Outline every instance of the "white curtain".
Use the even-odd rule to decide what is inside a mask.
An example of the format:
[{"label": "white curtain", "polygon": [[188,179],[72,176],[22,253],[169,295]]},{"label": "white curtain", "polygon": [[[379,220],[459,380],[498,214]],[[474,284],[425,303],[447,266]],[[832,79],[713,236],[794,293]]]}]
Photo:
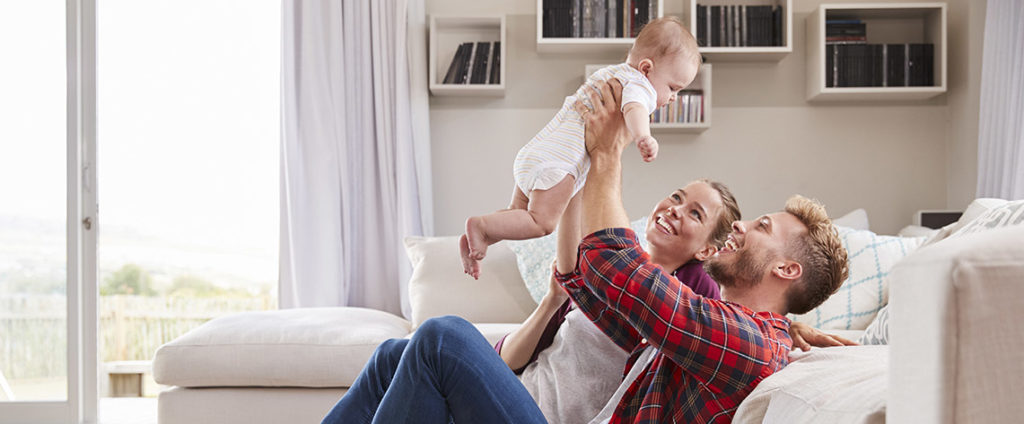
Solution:
[{"label": "white curtain", "polygon": [[424,11],[423,0],[285,0],[283,14],[281,240],[279,299],[281,308],[328,306],[360,306],[408,315],[407,285],[410,269],[402,242],[403,236],[432,234],[429,133],[427,107]]},{"label": "white curtain", "polygon": [[981,82],[978,154],[978,197],[995,197],[1007,199],[1024,199],[1024,0],[987,0]]}]

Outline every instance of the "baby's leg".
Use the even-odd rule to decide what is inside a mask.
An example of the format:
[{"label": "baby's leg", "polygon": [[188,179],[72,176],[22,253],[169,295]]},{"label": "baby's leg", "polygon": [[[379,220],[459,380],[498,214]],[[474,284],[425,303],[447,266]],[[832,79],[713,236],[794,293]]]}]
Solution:
[{"label": "baby's leg", "polygon": [[479,266],[472,261],[478,261],[484,258],[488,246],[501,240],[519,240],[540,237],[553,232],[572,195],[573,186],[575,182],[574,177],[567,175],[561,182],[546,190],[535,190],[531,192],[525,209],[516,209],[523,201],[514,199],[512,203],[513,209],[502,210],[489,215],[470,217],[466,223],[466,232],[460,243],[465,271],[475,278],[479,278]]}]

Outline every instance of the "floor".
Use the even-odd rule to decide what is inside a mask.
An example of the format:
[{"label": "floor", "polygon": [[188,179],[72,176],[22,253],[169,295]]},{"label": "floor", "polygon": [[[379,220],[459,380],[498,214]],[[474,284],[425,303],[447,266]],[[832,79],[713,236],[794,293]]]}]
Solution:
[{"label": "floor", "polygon": [[153,397],[133,397],[131,398],[101,398],[99,405],[99,424],[157,424],[157,398]]}]

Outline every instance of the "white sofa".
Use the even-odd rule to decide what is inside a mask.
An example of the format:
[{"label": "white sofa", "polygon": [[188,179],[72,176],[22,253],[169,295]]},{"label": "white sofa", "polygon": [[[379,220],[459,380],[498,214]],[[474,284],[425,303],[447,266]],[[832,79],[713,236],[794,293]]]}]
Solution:
[{"label": "white sofa", "polygon": [[[1014,387],[1024,380],[1024,315],[1024,225],[938,241],[915,252],[892,268],[892,277],[902,282],[891,286],[891,346],[861,346],[793,352],[790,366],[763,381],[737,412],[735,422],[925,422],[932,423],[1017,421],[1024,415],[1024,402],[1017,401]],[[159,349],[154,360],[154,377],[159,384],[175,386],[159,395],[160,424],[317,422],[346,391],[377,344],[391,337],[406,337],[426,318],[448,314],[460,315],[475,323],[492,343],[512,329],[535,307],[516,269],[515,255],[501,242],[490,249],[479,282],[462,275],[454,237],[440,238],[411,238],[406,242],[416,269],[410,283],[412,321],[383,312],[357,308],[298,309],[238,314],[213,320]],[[855,339],[859,332],[844,332]]]}]

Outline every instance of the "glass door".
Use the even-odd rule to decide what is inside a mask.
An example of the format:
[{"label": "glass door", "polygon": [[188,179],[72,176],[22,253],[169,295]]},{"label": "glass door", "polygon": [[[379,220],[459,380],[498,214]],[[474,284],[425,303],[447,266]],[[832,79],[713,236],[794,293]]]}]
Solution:
[{"label": "glass door", "polygon": [[79,34],[91,31],[91,6],[81,7],[86,0],[0,1],[0,115],[0,422],[59,423],[95,421],[95,391],[82,389],[96,383],[95,372],[95,352],[95,319],[83,318],[95,313],[95,297],[79,295],[95,291],[95,239],[95,198],[91,138],[91,108],[80,106],[90,99],[89,66],[91,38]]}]

